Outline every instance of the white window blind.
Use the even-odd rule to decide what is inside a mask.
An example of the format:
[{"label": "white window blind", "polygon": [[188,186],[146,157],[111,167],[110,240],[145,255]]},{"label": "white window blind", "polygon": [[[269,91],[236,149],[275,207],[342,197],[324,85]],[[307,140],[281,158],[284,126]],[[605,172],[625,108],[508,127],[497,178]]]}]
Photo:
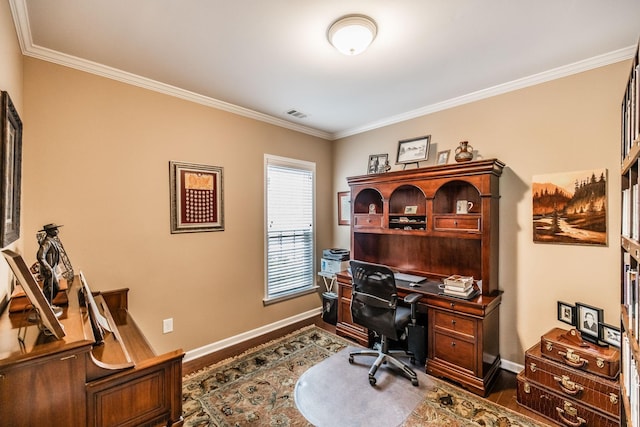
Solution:
[{"label": "white window blind", "polygon": [[265,155],[266,178],[266,301],[285,298],[314,288],[314,249],[315,163],[306,162]]}]

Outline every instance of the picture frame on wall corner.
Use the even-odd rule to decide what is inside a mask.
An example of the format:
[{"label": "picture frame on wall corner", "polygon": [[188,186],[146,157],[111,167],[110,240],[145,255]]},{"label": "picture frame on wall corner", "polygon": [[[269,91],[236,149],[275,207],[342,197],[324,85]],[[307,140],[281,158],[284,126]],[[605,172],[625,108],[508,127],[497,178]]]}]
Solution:
[{"label": "picture frame on wall corner", "polygon": [[212,231],[224,231],[223,186],[223,167],[180,162],[170,160],[169,164],[170,176],[170,197],[171,233],[207,232]]},{"label": "picture frame on wall corner", "polygon": [[338,210],[338,225],[350,225],[351,205],[350,195],[350,191],[337,192]]},{"label": "picture frame on wall corner", "polygon": [[22,140],[23,125],[7,91],[2,91],[0,95],[1,108],[0,117],[1,126],[0,133],[2,154],[1,159],[2,165],[0,209],[1,213],[0,226],[0,247],[5,247],[18,239],[20,234],[21,174]]}]

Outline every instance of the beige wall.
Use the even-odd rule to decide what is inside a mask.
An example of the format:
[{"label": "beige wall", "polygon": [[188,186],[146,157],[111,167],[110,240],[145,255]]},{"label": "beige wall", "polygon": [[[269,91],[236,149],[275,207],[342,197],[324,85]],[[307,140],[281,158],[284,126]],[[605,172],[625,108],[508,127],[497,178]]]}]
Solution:
[{"label": "beige wall", "polygon": [[[578,301],[605,309],[605,321],[616,326],[619,322],[619,232],[620,228],[619,211],[620,202],[619,105],[630,66],[628,62],[623,62],[425,116],[337,141],[334,160],[334,191],[349,190],[344,177],[365,174],[368,154],[389,153],[390,163],[395,163],[398,140],[428,134],[432,135],[429,161],[421,165],[435,164],[436,151],[451,149],[452,153],[460,141],[468,140],[482,158],[498,158],[507,164],[500,182],[501,191],[500,212],[500,288],[504,293],[501,309],[501,353],[503,360],[523,364],[523,351],[536,343],[542,334],[553,327],[567,326],[556,320],[556,304],[558,300],[572,303]],[[533,175],[607,167],[609,174],[608,247],[543,244],[533,244],[532,239],[531,179]],[[349,228],[334,226],[336,246],[349,247]],[[395,164],[393,170],[401,168]]]},{"label": "beige wall", "polygon": [[[102,290],[130,287],[130,310],[157,352],[179,347],[190,350],[317,308],[322,304],[319,295],[313,294],[264,307],[263,240],[263,165],[265,153],[317,162],[317,206],[332,206],[331,143],[327,141],[183,100],[27,57],[25,61],[25,99],[28,134],[24,149],[23,208],[25,259],[33,263],[37,249],[34,233],[48,222],[63,224],[60,235],[74,267],[83,271],[93,289]],[[169,234],[169,163],[170,159],[224,167],[224,200],[225,232]],[[317,248],[330,247],[332,216],[327,209],[319,209],[317,217]],[[162,335],[162,321],[173,317],[175,332]]]},{"label": "beige wall", "polygon": [[[0,1],[0,90],[8,92],[14,105],[24,123],[23,104],[23,67],[22,56],[11,14],[8,1]],[[13,276],[6,262],[0,260],[0,301],[9,294],[10,284]],[[15,249],[21,246],[22,241],[20,239],[7,247]]]}]

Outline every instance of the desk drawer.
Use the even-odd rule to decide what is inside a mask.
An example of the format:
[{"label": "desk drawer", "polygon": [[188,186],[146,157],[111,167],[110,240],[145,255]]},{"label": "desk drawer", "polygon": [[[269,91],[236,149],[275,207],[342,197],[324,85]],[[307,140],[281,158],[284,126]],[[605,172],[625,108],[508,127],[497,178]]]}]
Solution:
[{"label": "desk drawer", "polygon": [[474,319],[469,319],[461,316],[435,310],[433,311],[434,317],[434,324],[435,328],[442,328],[457,333],[467,335],[470,339],[474,339],[476,322]]},{"label": "desk drawer", "polygon": [[433,352],[435,360],[436,358],[455,365],[459,368],[475,373],[475,367],[476,351],[475,344],[462,340],[447,334],[440,333],[436,331],[434,334],[434,347]]},{"label": "desk drawer", "polygon": [[481,218],[478,216],[436,216],[434,219],[434,230],[448,230],[481,231]]},{"label": "desk drawer", "polygon": [[354,226],[361,228],[378,228],[382,227],[383,218],[381,214],[354,214]]}]

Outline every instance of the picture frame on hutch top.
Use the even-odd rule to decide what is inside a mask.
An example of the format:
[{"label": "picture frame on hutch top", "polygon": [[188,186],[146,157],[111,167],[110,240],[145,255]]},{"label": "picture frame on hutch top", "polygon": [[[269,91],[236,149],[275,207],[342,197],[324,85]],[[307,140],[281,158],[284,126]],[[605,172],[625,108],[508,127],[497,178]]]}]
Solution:
[{"label": "picture frame on hutch top", "polygon": [[224,231],[223,186],[223,167],[169,161],[170,175],[171,233],[207,232],[212,231]]},{"label": "picture frame on hutch top", "polygon": [[423,161],[428,159],[430,140],[430,135],[407,139],[398,141],[397,159],[396,164],[420,163],[418,162]]},{"label": "picture frame on hutch top", "polygon": [[20,215],[21,181],[22,133],[22,123],[7,91],[1,91],[1,108],[0,117],[1,127],[0,131],[2,148],[1,160],[2,164],[2,189],[0,201],[0,210],[1,214],[0,223],[0,247],[5,247],[18,239],[20,235]]}]

